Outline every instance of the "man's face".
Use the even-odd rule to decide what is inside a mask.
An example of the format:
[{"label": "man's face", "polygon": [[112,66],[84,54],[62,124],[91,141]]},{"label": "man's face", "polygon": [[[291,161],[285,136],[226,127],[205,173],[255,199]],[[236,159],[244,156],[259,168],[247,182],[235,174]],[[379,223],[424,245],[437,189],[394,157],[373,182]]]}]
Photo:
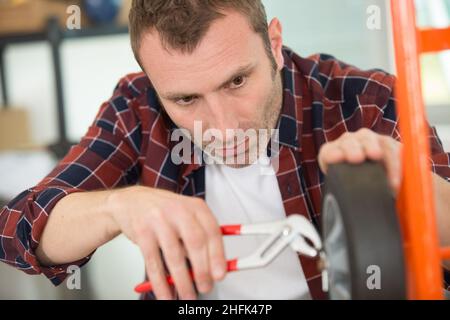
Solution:
[{"label": "man's face", "polygon": [[[281,29],[278,20],[272,22],[268,31],[272,42],[272,50],[278,66],[276,71],[265,49],[261,35],[254,32],[245,17],[235,12],[227,12],[226,17],[214,21],[207,33],[193,53],[182,53],[181,51],[164,48],[156,31],[150,32],[143,37],[141,48],[139,53],[142,65],[150,79],[168,115],[177,126],[188,130],[194,137],[194,123],[200,121],[203,132],[211,131],[214,137],[204,135],[202,141],[193,141],[204,149],[214,140],[215,148],[212,152],[216,158],[235,157],[245,155],[245,163],[234,167],[251,164],[249,154],[257,152],[258,140],[234,137],[230,132],[235,132],[239,129],[248,130],[273,129],[277,121],[282,102],[282,86],[280,72],[283,65],[281,50]],[[260,153],[267,146],[260,143]]]}]

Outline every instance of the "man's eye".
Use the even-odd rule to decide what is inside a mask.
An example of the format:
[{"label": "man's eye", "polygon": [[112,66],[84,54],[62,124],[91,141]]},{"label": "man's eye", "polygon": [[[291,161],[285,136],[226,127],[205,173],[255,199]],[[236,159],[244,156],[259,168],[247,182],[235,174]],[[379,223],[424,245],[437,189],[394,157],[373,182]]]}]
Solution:
[{"label": "man's eye", "polygon": [[246,80],[247,79],[243,76],[238,76],[231,82],[230,87],[232,89],[236,89],[241,87],[245,84]]},{"label": "man's eye", "polygon": [[193,104],[195,100],[195,97],[193,96],[188,96],[190,97],[185,97],[181,98],[176,101],[177,104],[182,105],[184,106]]}]

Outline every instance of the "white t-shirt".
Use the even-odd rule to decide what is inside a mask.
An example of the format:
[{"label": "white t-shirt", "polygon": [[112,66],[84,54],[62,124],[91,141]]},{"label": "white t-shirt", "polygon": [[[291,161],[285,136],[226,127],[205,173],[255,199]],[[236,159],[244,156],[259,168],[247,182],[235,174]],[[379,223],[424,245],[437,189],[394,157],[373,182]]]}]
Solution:
[{"label": "white t-shirt", "polygon": [[[267,157],[263,157],[252,165],[244,168],[237,169],[218,164],[207,165],[205,174],[206,190],[206,201],[220,225],[233,224],[245,224],[278,220],[286,217],[276,176],[269,162]],[[309,291],[297,253],[288,247],[268,265],[262,268],[232,272],[228,273],[224,280],[215,283],[213,290],[205,295],[200,295],[198,299],[287,299],[311,299]],[[254,251],[268,237],[260,235],[243,235],[239,236],[223,236],[225,252],[227,259],[246,256]],[[270,169],[272,174],[260,174]]]}]

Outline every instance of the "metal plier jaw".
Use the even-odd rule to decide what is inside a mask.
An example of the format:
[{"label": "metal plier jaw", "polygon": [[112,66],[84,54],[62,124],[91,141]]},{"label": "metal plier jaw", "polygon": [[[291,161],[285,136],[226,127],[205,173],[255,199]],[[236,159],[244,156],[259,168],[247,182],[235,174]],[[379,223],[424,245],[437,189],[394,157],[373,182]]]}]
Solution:
[{"label": "metal plier jaw", "polygon": [[[322,241],[314,225],[308,219],[301,215],[294,214],[285,219],[271,222],[243,225],[238,225],[222,226],[221,229],[223,235],[256,235],[269,234],[270,236],[253,253],[248,256],[235,259],[228,261],[228,267],[229,271],[241,270],[266,266],[288,246],[289,246],[295,251],[302,255],[310,257],[316,257],[322,249]],[[312,246],[305,240],[308,239]]]}]

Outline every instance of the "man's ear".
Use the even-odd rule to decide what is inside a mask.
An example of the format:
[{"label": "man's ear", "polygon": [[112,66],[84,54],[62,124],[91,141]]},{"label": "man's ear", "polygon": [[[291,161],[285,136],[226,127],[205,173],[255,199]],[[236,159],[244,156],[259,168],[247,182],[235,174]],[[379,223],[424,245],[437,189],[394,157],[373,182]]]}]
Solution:
[{"label": "man's ear", "polygon": [[278,18],[273,18],[270,23],[268,27],[268,31],[269,39],[271,43],[271,47],[273,55],[274,56],[278,66],[278,71],[279,71],[283,68],[284,64],[284,58],[282,52],[283,43],[282,34],[282,27],[281,23]]}]

